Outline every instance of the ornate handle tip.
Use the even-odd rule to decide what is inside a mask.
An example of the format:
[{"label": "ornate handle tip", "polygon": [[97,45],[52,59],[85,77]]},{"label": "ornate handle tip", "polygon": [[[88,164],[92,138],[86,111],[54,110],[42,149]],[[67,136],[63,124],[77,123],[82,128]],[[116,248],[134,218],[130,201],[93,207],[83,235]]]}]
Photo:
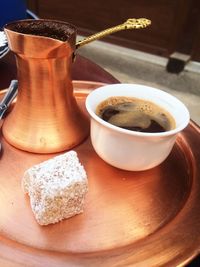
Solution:
[{"label": "ornate handle tip", "polygon": [[150,25],[151,25],[151,20],[144,18],[134,19],[136,18],[133,18],[129,19],[123,24],[126,25],[128,29],[133,29],[133,28],[135,29],[144,28]]}]

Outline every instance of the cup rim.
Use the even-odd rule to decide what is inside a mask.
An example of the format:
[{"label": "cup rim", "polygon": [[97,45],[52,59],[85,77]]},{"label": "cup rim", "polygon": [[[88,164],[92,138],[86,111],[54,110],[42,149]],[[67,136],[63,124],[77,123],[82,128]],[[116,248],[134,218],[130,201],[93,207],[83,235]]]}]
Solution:
[{"label": "cup rim", "polygon": [[[91,117],[96,121],[105,127],[110,129],[116,132],[122,133],[130,136],[149,137],[161,137],[174,135],[186,128],[189,123],[190,119],[190,115],[188,110],[184,103],[181,101],[176,97],[171,94],[168,93],[163,90],[149,86],[148,86],[141,84],[131,83],[133,84],[124,83],[121,83],[117,84],[109,84],[95,89],[91,92],[89,94],[86,98],[86,102],[85,105],[88,112]],[[116,87],[117,86],[139,86],[145,88],[155,91],[159,92],[158,91],[167,96],[174,99],[175,101],[181,105],[185,112],[185,116],[186,118],[184,122],[179,126],[174,129],[163,132],[150,133],[148,132],[141,132],[124,129],[107,122],[102,119],[97,115],[95,113],[92,109],[90,103],[90,101],[94,94],[98,92],[103,91],[107,89],[112,87]],[[110,97],[111,96],[107,96],[105,99]],[[98,103],[98,104],[103,101],[103,100]],[[174,117],[172,113],[171,115]]]}]

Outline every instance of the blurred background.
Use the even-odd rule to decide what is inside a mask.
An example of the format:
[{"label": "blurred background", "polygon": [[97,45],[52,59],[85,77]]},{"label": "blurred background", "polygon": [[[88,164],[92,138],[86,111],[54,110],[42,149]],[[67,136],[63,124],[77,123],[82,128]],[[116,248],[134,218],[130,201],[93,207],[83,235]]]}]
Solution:
[{"label": "blurred background", "polygon": [[152,20],[152,26],[142,31],[122,31],[106,38],[106,41],[126,47],[166,57],[170,57],[175,52],[179,52],[188,55],[193,61],[200,61],[200,0],[194,0],[112,0],[103,1],[99,0],[87,0],[83,1],[77,0],[47,0],[27,0],[27,6],[41,18],[52,18],[67,21],[77,26],[80,34],[87,35],[97,32],[112,25],[116,25],[124,21],[128,18],[146,17]]},{"label": "blurred background", "polygon": [[49,18],[63,20],[73,24],[77,27],[79,39],[115,25],[122,23],[129,18],[137,18],[144,17],[152,20],[152,25],[146,29],[122,31],[111,35],[105,38],[100,41],[96,41],[83,47],[78,50],[79,54],[90,59],[108,71],[121,82],[141,83],[146,85],[158,87],[173,94],[182,100],[188,106],[193,120],[200,125],[200,81],[199,77],[200,71],[200,0],[109,0],[105,1],[99,0],[87,0],[83,1],[77,0],[27,0],[26,4],[28,8],[41,18]]}]

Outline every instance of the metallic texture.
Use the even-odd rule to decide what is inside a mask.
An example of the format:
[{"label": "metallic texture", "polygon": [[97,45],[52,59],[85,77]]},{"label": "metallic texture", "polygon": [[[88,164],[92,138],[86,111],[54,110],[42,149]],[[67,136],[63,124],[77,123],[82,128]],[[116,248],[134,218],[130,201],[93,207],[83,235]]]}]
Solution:
[{"label": "metallic texture", "polygon": [[151,24],[151,21],[145,18],[134,19],[133,17],[133,19],[129,19],[125,22],[124,23],[107,29],[95,34],[88,37],[76,43],[76,48],[78,48],[95,40],[99,39],[116,32],[124,30],[137,29],[145,28]]},{"label": "metallic texture", "polygon": [[[3,145],[3,151],[0,164],[0,266],[18,266],[23,267],[28,266],[32,267],[47,266],[55,267],[78,266],[90,267],[125,266],[140,266],[144,267],[161,266],[184,266],[200,252],[200,155],[199,151],[200,143],[200,128],[190,121],[189,126],[179,134],[175,145],[167,160],[157,167],[147,171],[136,172],[124,171],[110,166],[100,159],[94,151],[89,138],[75,148],[81,162],[84,166],[88,176],[89,188],[83,213],[54,225],[43,227],[39,226],[35,220],[30,209],[29,199],[23,195],[21,187],[21,179],[25,170],[31,166],[52,157],[54,155],[39,155],[18,150],[8,144],[4,138],[1,141]],[[78,105],[85,113],[85,97],[93,89],[102,85],[98,83],[74,82],[74,91]]]},{"label": "metallic texture", "polygon": [[66,150],[72,148],[84,140],[89,133],[89,122],[80,110],[73,95],[73,89],[71,79],[71,70],[75,49],[87,43],[100,38],[117,31],[128,29],[136,29],[143,28],[149,25],[150,21],[146,19],[129,19],[124,23],[115,27],[106,30],[90,37],[85,40],[75,44],[76,36],[76,28],[71,24],[59,21],[51,20],[25,20],[13,22],[6,25],[4,29],[8,39],[9,48],[15,53],[17,63],[19,87],[16,105],[11,113],[5,120],[3,127],[3,135],[9,143],[18,148],[26,151],[38,153],[52,153]]},{"label": "metallic texture", "polygon": [[[88,120],[78,107],[76,100],[73,94],[73,88],[71,78],[71,74],[72,56],[75,48],[76,30],[72,25],[63,22],[47,20],[23,20],[6,25],[5,30],[7,36],[10,49],[15,53],[17,65],[19,86],[16,104],[13,110],[5,120],[3,126],[3,134],[8,142],[17,148],[31,152],[40,153],[52,153],[67,150],[72,148],[84,140],[89,135],[89,124]],[[51,38],[51,33],[58,34],[62,31],[66,41]],[[39,36],[44,33],[49,32],[49,36]],[[32,34],[35,29],[36,33]]]}]

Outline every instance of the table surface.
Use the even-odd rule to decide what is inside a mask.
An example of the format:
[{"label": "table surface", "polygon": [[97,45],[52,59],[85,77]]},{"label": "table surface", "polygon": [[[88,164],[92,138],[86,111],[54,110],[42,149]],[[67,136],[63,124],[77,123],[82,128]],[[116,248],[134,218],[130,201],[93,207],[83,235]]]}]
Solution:
[{"label": "table surface", "polygon": [[[72,68],[72,79],[75,80],[95,81],[105,83],[118,83],[119,81],[110,74],[103,69],[101,67],[87,59],[78,55],[77,56]],[[0,89],[3,89],[8,87],[11,80],[17,78],[17,70],[16,68],[14,55],[10,52],[4,57],[4,58],[0,59]],[[191,267],[200,266],[200,260],[198,256],[197,258],[192,261],[187,267]]]}]

